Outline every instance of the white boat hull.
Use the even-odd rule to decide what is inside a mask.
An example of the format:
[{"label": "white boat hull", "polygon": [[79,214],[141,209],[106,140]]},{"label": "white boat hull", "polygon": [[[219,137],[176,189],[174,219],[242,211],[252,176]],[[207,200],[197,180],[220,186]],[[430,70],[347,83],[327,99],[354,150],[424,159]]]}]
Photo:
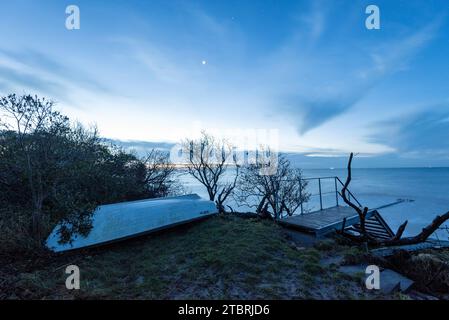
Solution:
[{"label": "white boat hull", "polygon": [[89,234],[85,237],[78,235],[74,235],[71,243],[59,244],[60,239],[59,234],[60,225],[56,226],[46,241],[46,246],[51,250],[55,252],[59,252],[87,247],[104,244],[137,236],[203,218],[218,213],[214,202],[201,199],[197,194],[184,196],[167,198],[159,198],[128,202],[99,206],[94,214],[92,218],[92,228]]}]

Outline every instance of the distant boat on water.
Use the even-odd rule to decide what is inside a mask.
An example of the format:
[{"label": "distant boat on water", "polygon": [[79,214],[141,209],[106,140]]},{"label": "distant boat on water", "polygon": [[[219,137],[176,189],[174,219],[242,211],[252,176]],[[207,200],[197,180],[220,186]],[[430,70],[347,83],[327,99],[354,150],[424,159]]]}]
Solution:
[{"label": "distant boat on water", "polygon": [[99,206],[95,212],[92,221],[92,228],[89,234],[85,237],[81,235],[74,235],[71,243],[59,243],[60,238],[59,233],[61,225],[57,225],[49,236],[46,242],[46,246],[51,250],[55,252],[59,252],[105,244],[130,238],[204,218],[216,214],[217,210],[214,202],[206,200],[195,194],[182,196],[176,197],[158,198],[112,204]]}]

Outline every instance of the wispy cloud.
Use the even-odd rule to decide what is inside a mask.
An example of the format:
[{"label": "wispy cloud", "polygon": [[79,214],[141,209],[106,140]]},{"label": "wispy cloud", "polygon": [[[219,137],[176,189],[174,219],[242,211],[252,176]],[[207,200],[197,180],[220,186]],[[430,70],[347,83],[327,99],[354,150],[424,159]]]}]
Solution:
[{"label": "wispy cloud", "polygon": [[131,52],[131,57],[144,66],[155,79],[165,82],[169,82],[180,83],[187,80],[185,73],[182,68],[180,68],[172,57],[173,55],[168,49],[164,49],[156,46],[152,46],[147,43],[130,39],[126,39],[122,43],[126,44]]},{"label": "wispy cloud", "polygon": [[371,141],[389,145],[402,155],[410,157],[443,157],[449,160],[449,123],[447,120],[449,117],[449,102],[439,105],[435,105],[428,109],[410,114],[403,115],[399,117],[377,123],[377,132],[371,136]]},{"label": "wispy cloud", "polygon": [[320,125],[344,112],[356,103],[361,99],[361,93],[357,92],[344,92],[341,96],[337,95],[310,96],[294,96],[288,97],[285,101],[286,106],[282,110],[292,115],[297,122],[298,131],[302,134],[304,134]]},{"label": "wispy cloud", "polygon": [[379,77],[386,76],[393,73],[407,69],[411,59],[431,42],[436,36],[442,23],[442,18],[439,17],[415,32],[402,39],[394,39],[385,43],[381,43],[371,49],[374,52],[370,54],[371,62],[370,64],[372,67],[362,71],[359,74],[362,79],[369,77]]},{"label": "wispy cloud", "polygon": [[[295,122],[300,134],[304,134],[351,109],[366,96],[374,88],[386,78],[407,68],[412,59],[435,38],[441,24],[441,19],[437,19],[418,30],[410,33],[406,36],[396,37],[388,41],[375,41],[372,46],[362,39],[355,38],[349,42],[341,37],[341,42],[333,38],[329,45],[321,43],[319,47],[314,46],[309,51],[308,39],[303,37],[299,43],[296,36],[284,45],[280,51],[271,58],[270,74],[274,75],[282,86],[278,86],[278,97],[273,107],[284,113],[290,120]],[[332,38],[332,35],[323,32],[323,14],[311,12],[306,17],[320,16],[312,30],[314,41],[319,37]],[[338,34],[334,27],[331,32]],[[353,43],[360,40],[359,44]]]},{"label": "wispy cloud", "polygon": [[327,20],[329,12],[330,6],[327,4],[323,3],[323,1],[317,0],[309,3],[309,7],[305,11],[307,12],[296,15],[296,19],[298,23],[298,28],[295,33],[296,38],[300,41],[303,40],[307,40],[309,45],[315,44],[325,32],[328,22]]},{"label": "wispy cloud", "polygon": [[49,95],[51,97],[63,101],[69,100],[70,94],[76,88],[97,93],[111,93],[110,89],[97,81],[92,77],[83,72],[81,68],[66,65],[41,52],[28,49],[12,51],[0,48],[0,76],[8,83],[7,90],[27,91]]},{"label": "wispy cloud", "polygon": [[[178,96],[187,95],[212,106],[228,102],[230,111],[236,107],[231,104],[238,100],[248,102],[246,107],[259,115],[264,114],[269,118],[280,118],[297,128],[297,132],[303,136],[352,109],[385,79],[406,69],[415,56],[434,39],[440,28],[441,20],[436,20],[416,30],[368,41],[358,33],[348,36],[347,31],[338,29],[344,27],[334,23],[332,6],[327,1],[325,5],[318,3],[309,6],[294,17],[293,22],[297,26],[290,31],[284,42],[268,51],[257,52],[254,57],[243,55],[235,59],[241,52],[233,53],[229,61],[227,56],[213,55],[215,61],[204,68],[200,67],[200,58],[204,53],[217,48],[228,50],[227,46],[245,48],[248,42],[235,27],[230,27],[227,22],[216,18],[197,7],[184,8],[186,13],[194,19],[182,30],[177,30],[181,39],[193,39],[198,31],[212,42],[195,46],[182,46],[174,48],[159,38],[138,39],[128,38],[115,39],[127,56],[140,65],[148,72],[148,78],[176,89]],[[228,97],[226,101],[219,101],[218,94]]]}]

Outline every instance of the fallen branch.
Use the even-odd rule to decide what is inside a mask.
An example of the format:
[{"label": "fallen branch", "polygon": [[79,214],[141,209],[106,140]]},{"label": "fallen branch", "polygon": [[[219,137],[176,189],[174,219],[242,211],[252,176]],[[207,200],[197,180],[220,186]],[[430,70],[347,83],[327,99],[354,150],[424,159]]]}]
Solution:
[{"label": "fallen branch", "polygon": [[351,168],[353,157],[353,153],[351,153],[349,159],[347,168],[348,172],[347,178],[341,193],[343,199],[345,203],[355,210],[358,214],[360,222],[360,227],[359,236],[345,231],[343,227],[338,233],[355,242],[364,242],[374,246],[394,246],[415,244],[424,242],[445,222],[449,219],[449,211],[442,215],[437,217],[428,225],[422,229],[421,233],[412,237],[401,238],[409,221],[406,221],[400,225],[395,235],[388,239],[380,239],[370,234],[366,231],[365,224],[367,212],[369,211],[368,207],[361,208],[361,207],[351,202],[347,196],[348,187],[352,179]]}]

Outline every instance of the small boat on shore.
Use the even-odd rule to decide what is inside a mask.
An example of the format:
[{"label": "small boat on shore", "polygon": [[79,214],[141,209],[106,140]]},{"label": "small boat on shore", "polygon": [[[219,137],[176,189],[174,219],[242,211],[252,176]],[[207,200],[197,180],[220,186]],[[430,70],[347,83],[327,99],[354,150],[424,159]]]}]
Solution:
[{"label": "small boat on shore", "polygon": [[59,233],[61,225],[57,225],[49,236],[46,242],[46,246],[51,250],[55,252],[59,252],[88,247],[106,244],[127,239],[182,224],[201,219],[216,214],[217,210],[214,202],[203,199],[196,194],[191,194],[183,196],[175,197],[158,198],[112,204],[99,206],[92,217],[92,228],[89,234],[85,237],[81,235],[74,235],[71,243],[59,243],[60,238]]}]

